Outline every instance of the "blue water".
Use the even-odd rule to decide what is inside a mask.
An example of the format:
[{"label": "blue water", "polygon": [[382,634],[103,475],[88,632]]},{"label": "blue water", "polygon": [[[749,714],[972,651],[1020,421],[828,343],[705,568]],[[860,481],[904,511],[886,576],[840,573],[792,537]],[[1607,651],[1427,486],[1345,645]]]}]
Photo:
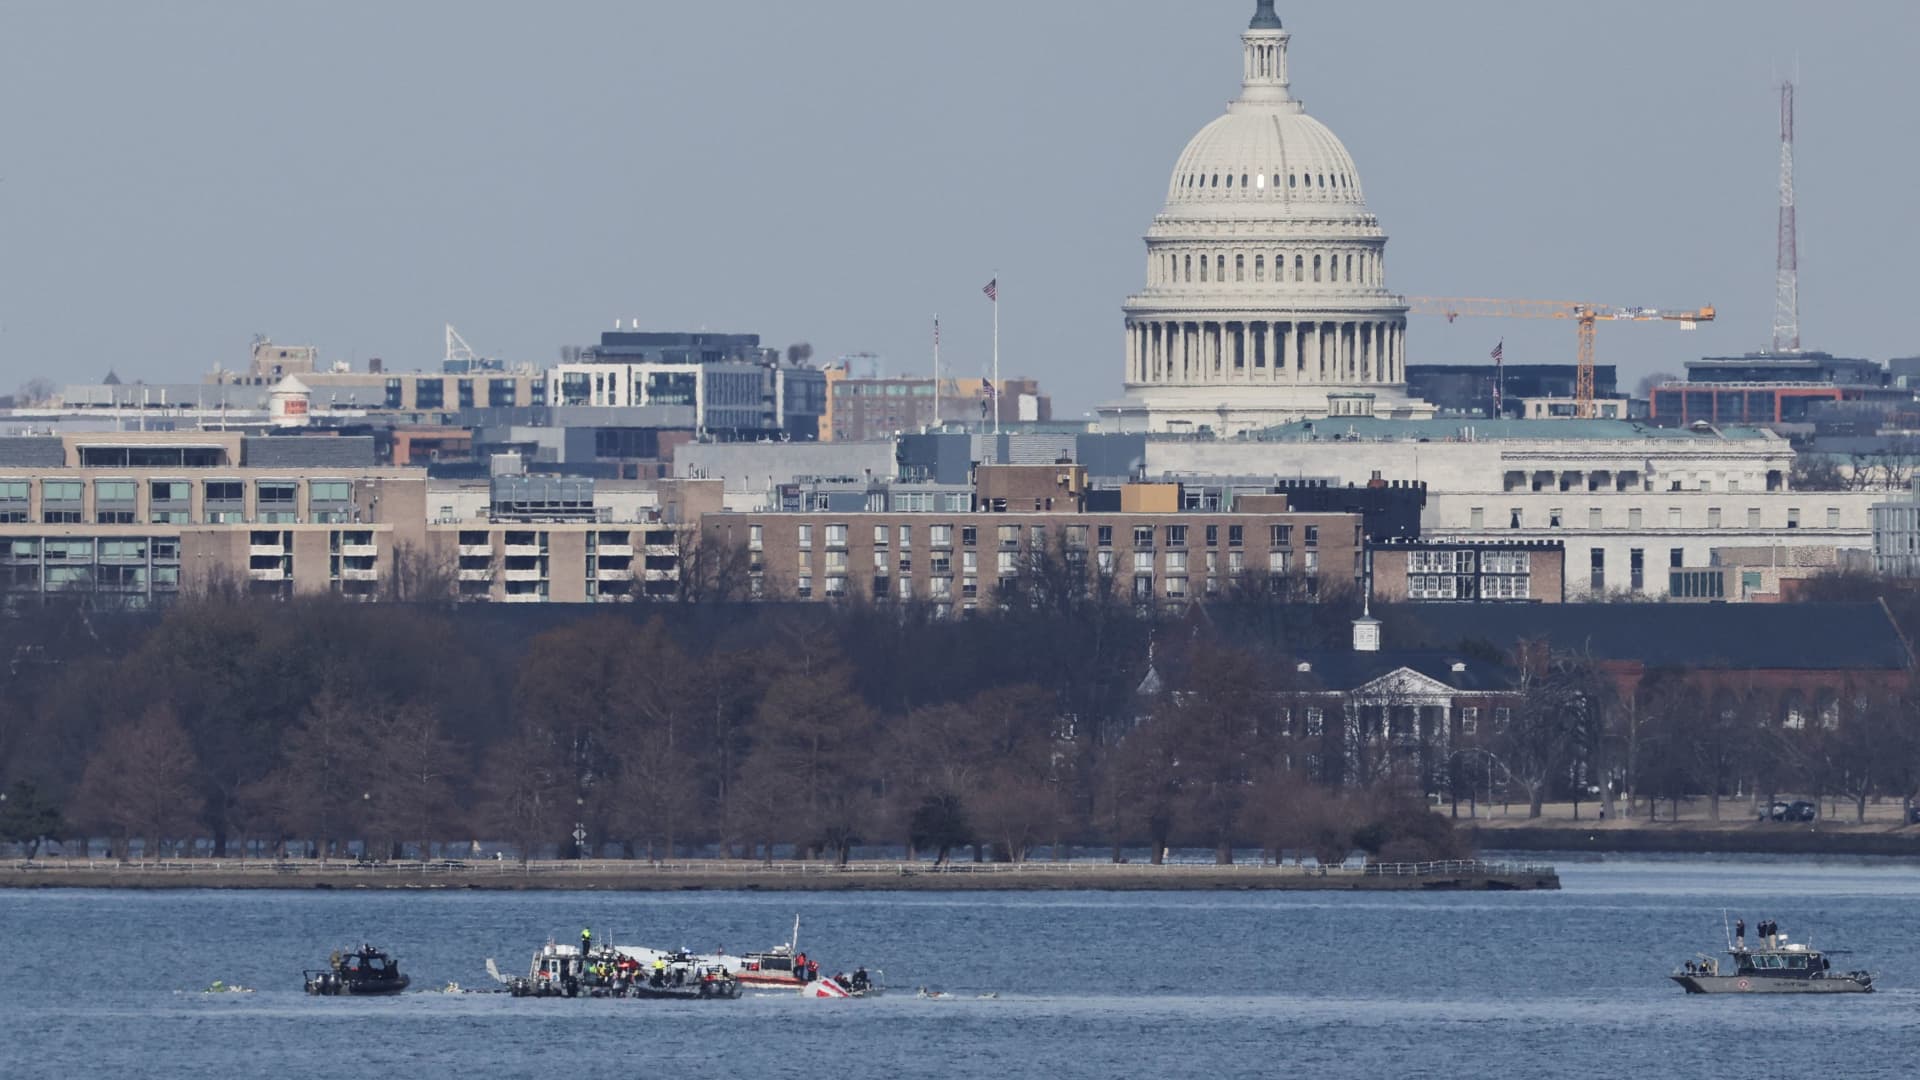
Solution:
[{"label": "blue water", "polygon": [[[1906,863],[1667,859],[1561,862],[1564,892],[1496,894],[651,894],[412,892],[0,892],[0,1077],[471,1076],[710,1076],[1263,1077],[1723,1077],[1807,1075],[1920,1076],[1920,868]],[[446,983],[485,988],[484,958],[517,972],[537,944],[593,926],[597,938],[739,952],[783,941],[797,911],[804,947],[827,967],[881,969],[896,992],[878,999],[833,1002],[753,995],[731,1003],[515,1000],[503,995],[411,993],[396,999],[307,999],[298,974],[338,946],[369,940],[393,948],[419,991]],[[1663,977],[1680,959],[1719,943],[1723,906],[1753,922],[1768,916],[1822,948],[1856,950],[1835,965],[1875,970],[1883,992],[1863,997],[1688,997]],[[215,978],[260,988],[249,996],[200,993]],[[912,993],[922,985],[952,995],[930,1001]]]}]

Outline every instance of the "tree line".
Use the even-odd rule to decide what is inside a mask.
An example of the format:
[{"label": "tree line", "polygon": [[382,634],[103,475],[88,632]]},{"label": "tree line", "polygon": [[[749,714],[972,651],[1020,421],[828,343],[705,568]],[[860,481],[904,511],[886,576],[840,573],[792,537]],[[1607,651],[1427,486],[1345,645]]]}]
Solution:
[{"label": "tree line", "polygon": [[[1655,669],[1625,680],[1618,665],[1544,642],[1461,642],[1459,649],[1502,674],[1476,729],[1402,736],[1397,702],[1381,718],[1348,716],[1287,659],[1302,651],[1347,648],[1354,605],[1237,591],[1176,615],[1142,610],[1104,594],[1065,591],[1044,602],[942,620],[922,605],[699,603],[578,608],[360,604],[325,597],[277,602],[218,592],[146,614],[58,606],[18,611],[0,621],[0,842],[107,840],[117,854],[192,851],[260,856],[462,854],[471,840],[501,842],[523,857],[574,854],[577,827],[592,855],[848,858],[857,846],[882,845],[932,857],[1017,859],[1087,848],[1121,859],[1183,846],[1339,858],[1354,847],[1391,860],[1456,856],[1462,849],[1427,797],[1460,804],[1597,800],[1608,814],[1677,811],[1680,801],[1804,794],[1850,799],[1858,815],[1873,797],[1920,797],[1920,713],[1904,680],[1779,687],[1739,673]],[[1387,640],[1402,638],[1387,608]]]}]

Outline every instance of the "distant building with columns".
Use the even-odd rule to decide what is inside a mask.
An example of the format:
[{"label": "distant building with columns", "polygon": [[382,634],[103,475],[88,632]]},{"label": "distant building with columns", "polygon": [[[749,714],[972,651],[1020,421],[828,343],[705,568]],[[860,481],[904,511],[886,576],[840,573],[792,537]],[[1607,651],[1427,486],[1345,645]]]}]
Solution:
[{"label": "distant building with columns", "polygon": [[1423,419],[1434,415],[1433,405],[1407,396],[1405,362],[1406,302],[1384,285],[1385,234],[1366,205],[1353,159],[1338,139],[1290,94],[1287,68],[1288,35],[1269,0],[1261,0],[1243,40],[1243,89],[1228,111],[1196,134],[1178,160],[1164,207],[1147,233],[1147,288],[1126,300],[1126,397],[1100,408],[1103,430],[1128,432],[1212,432],[1223,435],[1328,415]]}]

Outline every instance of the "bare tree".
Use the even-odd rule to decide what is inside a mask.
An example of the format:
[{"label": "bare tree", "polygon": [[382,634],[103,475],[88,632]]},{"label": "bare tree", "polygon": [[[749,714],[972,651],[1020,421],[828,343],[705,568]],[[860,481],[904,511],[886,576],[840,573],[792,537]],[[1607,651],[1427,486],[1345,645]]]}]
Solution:
[{"label": "bare tree", "polygon": [[199,764],[186,731],[172,711],[156,705],[137,719],[112,729],[89,760],[74,799],[77,823],[111,830],[123,858],[132,837],[143,838],[145,857],[156,857],[163,840],[189,838],[198,826],[204,800],[198,785]]},{"label": "bare tree", "polygon": [[456,593],[457,560],[449,558],[427,546],[403,540],[396,543],[391,554],[390,572],[383,581],[381,593],[383,599],[398,602],[431,603],[452,601]]}]

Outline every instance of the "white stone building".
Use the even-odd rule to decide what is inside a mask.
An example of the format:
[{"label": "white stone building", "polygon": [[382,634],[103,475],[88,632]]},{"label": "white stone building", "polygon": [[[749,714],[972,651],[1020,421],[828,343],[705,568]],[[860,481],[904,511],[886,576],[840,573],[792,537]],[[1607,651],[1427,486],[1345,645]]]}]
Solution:
[{"label": "white stone building", "polygon": [[1329,416],[1431,417],[1433,406],[1408,397],[1405,388],[1406,302],[1385,287],[1385,234],[1366,204],[1355,164],[1343,144],[1290,93],[1287,60],[1289,38],[1269,0],[1261,0],[1243,40],[1242,91],[1226,112],[1195,135],[1177,161],[1165,205],[1147,233],[1147,288],[1126,301],[1126,399],[1100,408],[1103,430],[1232,434],[1297,419]]},{"label": "white stone building", "polygon": [[1708,567],[1726,548],[1868,550],[1874,542],[1873,507],[1885,493],[1793,490],[1789,480],[1794,453],[1788,441],[1761,429],[1702,430],[1647,428],[1628,422],[1588,420],[1402,422],[1336,419],[1279,428],[1258,439],[1216,440],[1148,439],[1145,471],[1147,478],[1221,477],[1324,480],[1334,484],[1365,484],[1374,476],[1428,486],[1421,535],[1433,540],[1552,540],[1566,546],[1566,596],[1572,601],[1621,594],[1665,597],[1675,569]]}]

